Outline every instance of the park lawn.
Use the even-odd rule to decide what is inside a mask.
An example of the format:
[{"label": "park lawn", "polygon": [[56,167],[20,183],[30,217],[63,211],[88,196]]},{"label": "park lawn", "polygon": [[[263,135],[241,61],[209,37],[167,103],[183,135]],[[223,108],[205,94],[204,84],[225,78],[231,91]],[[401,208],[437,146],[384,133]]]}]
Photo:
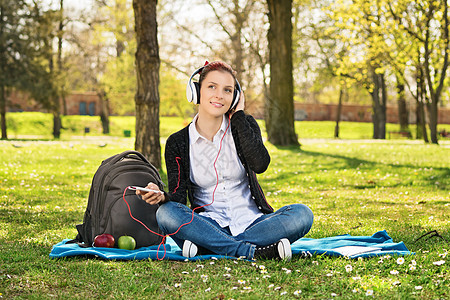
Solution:
[{"label": "park lawn", "polygon": [[[30,139],[34,138],[43,139],[53,139],[52,134],[53,118],[51,114],[35,112],[24,112],[20,113],[6,113],[6,119],[9,139]],[[62,121],[61,140],[70,140],[76,137],[97,137],[102,135],[102,128],[99,116],[89,116],[69,115],[67,116],[62,116]],[[331,121],[296,121],[295,126],[296,132],[300,140],[305,139],[325,139],[334,138],[335,122]],[[372,123],[357,122],[340,122],[340,131],[339,138],[344,139],[371,139],[373,135],[373,127]],[[124,131],[130,131],[131,136],[135,137],[135,116],[110,116],[110,132],[107,136],[114,137],[124,137]],[[191,119],[184,119],[177,117],[160,117],[160,134],[163,138],[174,132],[189,123]],[[386,138],[389,139],[389,132],[395,131],[399,131],[399,124],[386,123]],[[437,128],[438,132],[444,130],[450,133],[450,124],[438,124]],[[415,124],[410,124],[409,128],[412,135],[416,137],[416,128]],[[263,120],[257,120],[264,134],[265,124]],[[392,139],[407,139],[397,136],[392,136]],[[443,140],[450,141],[449,137]]]},{"label": "park lawn", "polygon": [[[267,146],[272,158],[271,167],[259,179],[269,201],[275,209],[287,204],[300,202],[309,205],[316,216],[312,231],[305,237],[319,238],[341,234],[368,235],[385,229],[395,242],[403,241],[414,254],[403,258],[387,257],[354,260],[316,256],[306,258],[294,257],[290,262],[268,261],[251,262],[227,260],[214,260],[198,262],[151,261],[107,261],[83,257],[52,260],[48,256],[52,246],[63,239],[76,237],[75,225],[82,221],[92,177],[102,160],[112,155],[134,147],[134,138],[88,135],[60,141],[0,141],[0,297],[28,299],[63,298],[71,299],[88,298],[98,299],[107,297],[122,298],[240,299],[244,298],[257,299],[283,296],[287,298],[364,298],[372,295],[378,298],[421,298],[444,299],[450,296],[450,265],[448,253],[450,249],[450,197],[449,141],[442,141],[440,145],[425,145],[420,141],[397,140],[393,141],[371,141],[322,139],[300,140],[302,148]],[[180,127],[181,119],[167,120],[162,123],[162,143],[169,133]],[[448,241],[436,237],[416,241],[422,234],[435,230]],[[166,182],[166,174],[162,172],[162,177]]]},{"label": "park lawn", "polygon": [[[52,139],[53,118],[51,114],[47,113],[33,112],[23,112],[19,113],[7,113],[6,116],[8,134],[8,138],[17,140],[22,139]],[[102,135],[102,127],[99,116],[91,116],[69,115],[67,116],[62,116],[62,121],[61,140],[71,140],[78,137],[97,137]],[[130,131],[132,137],[135,136],[135,116],[110,116],[110,132],[108,136],[113,137],[124,137],[124,131]],[[190,121],[175,117],[161,117],[160,133],[162,137],[166,137]]]}]

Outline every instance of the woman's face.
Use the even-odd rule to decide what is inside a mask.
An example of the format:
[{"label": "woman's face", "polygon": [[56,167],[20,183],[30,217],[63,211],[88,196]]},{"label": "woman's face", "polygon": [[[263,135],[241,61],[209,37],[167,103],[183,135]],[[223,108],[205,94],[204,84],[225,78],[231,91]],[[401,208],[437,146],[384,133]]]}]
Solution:
[{"label": "woman's face", "polygon": [[227,72],[216,70],[208,73],[202,82],[200,90],[200,96],[199,113],[206,113],[216,117],[221,116],[228,111],[232,103],[235,83],[233,76]]}]

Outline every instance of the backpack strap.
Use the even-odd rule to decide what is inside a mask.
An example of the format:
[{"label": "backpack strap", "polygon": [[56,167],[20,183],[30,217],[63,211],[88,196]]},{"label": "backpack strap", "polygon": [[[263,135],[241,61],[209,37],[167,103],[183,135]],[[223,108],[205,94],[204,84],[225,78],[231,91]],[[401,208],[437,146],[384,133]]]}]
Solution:
[{"label": "backpack strap", "polygon": [[137,151],[133,150],[128,150],[109,158],[108,159],[104,161],[104,163],[109,164],[114,164],[124,159],[125,158],[133,158],[133,156],[137,157],[141,160],[147,163],[153,170],[158,177],[159,182],[164,186],[166,185],[163,183],[158,170],[157,169],[157,168],[152,165],[143,154]]}]

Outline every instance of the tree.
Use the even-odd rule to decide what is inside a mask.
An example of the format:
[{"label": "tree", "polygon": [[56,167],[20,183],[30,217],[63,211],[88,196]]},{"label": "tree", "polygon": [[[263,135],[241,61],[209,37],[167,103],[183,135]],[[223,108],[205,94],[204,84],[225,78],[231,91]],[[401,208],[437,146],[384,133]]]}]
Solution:
[{"label": "tree", "polygon": [[[450,62],[449,60],[450,44],[450,18],[449,5],[448,1],[436,1],[432,0],[412,1],[401,0],[394,3],[389,3],[389,10],[399,27],[410,37],[413,42],[418,44],[418,52],[416,64],[419,75],[423,75],[424,79],[420,78],[416,89],[423,91],[425,96],[421,97],[427,107],[429,115],[429,123],[431,142],[436,144],[438,143],[437,128],[438,105],[446,83],[445,81]],[[426,139],[426,131],[423,131],[425,141]],[[418,103],[419,106],[423,103]]]},{"label": "tree", "polygon": [[384,139],[386,134],[386,107],[388,100],[388,84],[386,79],[388,75],[389,67],[387,63],[386,54],[389,50],[390,37],[384,29],[383,24],[386,21],[385,8],[382,1],[374,0],[355,0],[350,3],[343,1],[337,1],[332,4],[329,10],[329,15],[335,22],[336,26],[340,32],[339,38],[341,42],[348,43],[350,51],[347,56],[342,57],[337,73],[343,76],[347,76],[355,80],[366,88],[372,99],[372,110],[373,138],[378,139]]},{"label": "tree", "polygon": [[[62,17],[62,6],[59,10],[45,9],[42,4],[35,1],[29,12],[34,20],[34,26],[29,28],[28,35],[32,37],[30,45],[34,52],[34,56],[31,64],[27,66],[27,70],[30,81],[23,85],[24,89],[30,92],[31,96],[53,115],[53,135],[56,139],[60,138],[61,130],[62,126],[60,98],[62,94],[63,79],[61,67],[62,68],[61,53],[57,54],[56,68],[55,65],[55,52],[53,48],[54,40],[59,34],[62,40],[62,34],[58,32],[61,27]],[[62,42],[59,40],[57,45],[61,47]],[[59,5],[63,5],[62,0]],[[62,52],[62,48],[57,50]]]},{"label": "tree", "polygon": [[[133,17],[132,0],[96,0],[99,6],[100,20],[94,28],[99,37],[106,34],[110,35],[113,37],[100,42],[107,49],[115,49],[114,54],[108,54],[108,59],[105,63],[105,67],[106,71],[101,75],[96,88],[97,92],[102,100],[102,107],[100,115],[104,130],[103,133],[109,133],[109,103],[114,107],[116,113],[123,114],[130,114],[134,113],[134,106],[130,100],[133,98],[136,88],[136,76],[134,62],[134,54],[136,50],[136,46],[133,27],[134,23]],[[106,53],[111,53],[111,51],[106,51]]]},{"label": "tree", "polygon": [[341,118],[342,103],[348,98],[348,90],[355,81],[346,74],[336,74],[343,57],[348,55],[349,44],[343,41],[339,40],[339,29],[334,26],[335,21],[327,16],[327,8],[330,6],[331,0],[323,1],[319,2],[306,0],[296,0],[294,11],[294,43],[293,47],[294,51],[294,70],[305,72],[297,77],[305,79],[296,85],[303,85],[304,89],[308,89],[308,93],[317,91],[319,92],[327,88],[332,88],[335,93],[339,89],[338,103],[336,111],[335,120],[336,121],[334,135],[335,139],[339,137],[339,125]]},{"label": "tree", "polygon": [[398,113],[400,129],[401,132],[408,132],[409,136],[410,135],[409,126],[409,114],[408,112],[406,99],[405,92],[405,84],[402,77],[401,77],[397,75],[396,78],[397,83],[396,88],[398,100],[397,98],[398,112]]},{"label": "tree", "polygon": [[185,80],[180,80],[174,73],[171,68],[163,64],[160,70],[161,81],[160,88],[160,109],[161,113],[168,115],[175,116],[179,116],[183,118],[183,120],[187,122],[187,119],[191,117],[194,113],[193,104],[186,101],[186,96],[185,92],[186,86]]},{"label": "tree", "polygon": [[29,14],[29,9],[27,3],[22,0],[2,0],[0,3],[0,107],[1,139],[7,139],[6,111],[8,94],[14,89],[18,88],[30,80],[26,78],[28,74],[26,70],[34,55],[30,45],[31,36],[26,33],[27,27],[32,26],[33,21]]},{"label": "tree", "polygon": [[[54,55],[52,44],[55,36],[54,30],[56,22],[60,20],[58,11],[43,8],[42,3],[35,1],[31,3],[24,1],[13,1],[5,0],[0,3],[0,23],[0,59],[1,63],[0,88],[1,94],[0,99],[2,131],[2,138],[7,139],[5,116],[6,118],[6,99],[8,92],[14,89],[28,92],[36,100],[53,113],[54,119],[53,133],[55,138],[59,138],[61,125],[59,99],[60,91],[59,85],[61,77],[58,69],[55,70]],[[61,66],[58,58],[57,67]]]},{"label": "tree", "polygon": [[[162,38],[159,43],[162,63],[179,73],[189,77],[192,70],[205,63],[199,59],[213,60],[218,59],[226,61],[237,71],[238,79],[246,94],[246,109],[260,101],[266,93],[261,92],[266,84],[266,77],[268,73],[267,29],[266,0],[199,0],[197,6],[202,6],[206,9],[210,9],[211,13],[206,14],[192,18],[183,19],[184,14],[179,12],[186,9],[186,2],[173,0],[158,7],[160,29],[159,34],[163,37],[170,34],[170,38]],[[194,5],[189,1],[188,7]],[[161,102],[165,101],[161,96]]]},{"label": "tree", "polygon": [[[392,10],[392,4],[388,1],[384,1],[385,14],[388,21],[385,22],[384,29],[391,37],[392,47],[386,52],[388,61],[394,72],[397,97],[398,112],[400,127],[400,131],[406,132],[410,135],[408,124],[409,114],[407,107],[405,90],[407,88],[416,101],[416,138],[422,138],[428,142],[424,109],[425,90],[423,86],[425,79],[421,71],[422,57],[421,50],[422,46],[405,31],[403,26],[399,26],[397,17]],[[412,11],[408,11],[409,18],[413,19],[417,18],[418,14]]]},{"label": "tree", "polygon": [[159,93],[158,89],[159,83],[159,73],[160,63],[157,33],[157,27],[156,12],[157,0],[133,0],[133,4],[135,20],[136,39],[137,43],[136,59],[137,89],[135,98],[136,108],[136,134],[135,149],[145,155],[155,167],[161,168],[161,155],[159,125]]},{"label": "tree", "polygon": [[121,115],[132,115],[135,111],[135,105],[133,99],[135,95],[136,87],[135,59],[136,45],[134,33],[134,24],[132,0],[96,0],[88,12],[81,12],[80,24],[67,31],[68,40],[71,44],[70,61],[70,86],[72,90],[83,91],[94,91],[100,99],[100,108],[99,113],[104,135],[109,133],[109,116],[110,112]]},{"label": "tree", "polygon": [[270,72],[270,94],[268,99],[265,104],[265,120],[268,140],[275,145],[300,145],[295,132],[294,121],[293,84],[292,45],[292,0],[267,0],[270,27],[268,33]]}]

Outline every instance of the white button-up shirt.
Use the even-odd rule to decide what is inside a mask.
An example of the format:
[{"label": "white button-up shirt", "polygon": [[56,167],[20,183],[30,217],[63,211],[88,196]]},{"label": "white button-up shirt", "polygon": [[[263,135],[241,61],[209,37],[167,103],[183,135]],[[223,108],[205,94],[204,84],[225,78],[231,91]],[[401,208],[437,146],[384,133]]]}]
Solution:
[{"label": "white button-up shirt", "polygon": [[[251,193],[246,172],[237,154],[233,137],[231,132],[231,128],[227,128],[229,120],[224,116],[221,126],[219,130],[214,137],[212,142],[200,135],[195,126],[198,116],[197,114],[194,119],[189,128],[190,148],[190,178],[194,186],[193,194],[196,204],[201,206],[211,204],[205,207],[205,211],[200,213],[215,220],[222,227],[229,227],[232,234],[237,235],[241,233],[255,220],[263,214],[258,209],[255,203],[251,198]],[[220,152],[214,168],[214,162],[220,149]],[[223,136],[222,148],[220,148],[220,143]]]}]

